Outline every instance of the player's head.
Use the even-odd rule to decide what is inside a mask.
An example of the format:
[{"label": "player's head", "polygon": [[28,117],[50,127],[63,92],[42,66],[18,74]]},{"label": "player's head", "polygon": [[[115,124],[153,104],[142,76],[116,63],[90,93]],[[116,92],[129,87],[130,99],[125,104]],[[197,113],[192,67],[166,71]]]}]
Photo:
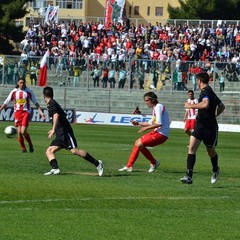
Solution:
[{"label": "player's head", "polygon": [[194,97],[194,91],[192,90],[188,90],[188,95],[190,99],[193,99]]},{"label": "player's head", "polygon": [[208,84],[209,80],[209,76],[207,72],[201,72],[196,75],[196,79],[200,81],[200,82],[204,84]]},{"label": "player's head", "polygon": [[43,96],[49,98],[53,98],[54,94],[53,92],[53,88],[52,87],[48,87],[48,86],[44,88],[43,91]]},{"label": "player's head", "polygon": [[26,82],[25,78],[21,77],[20,77],[17,82],[16,86],[14,87],[19,88],[22,90],[26,88]]},{"label": "player's head", "polygon": [[156,105],[158,103],[157,96],[154,92],[148,92],[144,94],[144,99],[145,103],[150,102],[151,102],[151,103]]}]

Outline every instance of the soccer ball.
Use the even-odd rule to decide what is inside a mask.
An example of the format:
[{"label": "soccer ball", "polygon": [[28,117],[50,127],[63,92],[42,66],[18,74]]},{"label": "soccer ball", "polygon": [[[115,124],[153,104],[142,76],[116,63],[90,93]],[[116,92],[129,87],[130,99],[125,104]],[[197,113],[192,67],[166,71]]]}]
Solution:
[{"label": "soccer ball", "polygon": [[8,138],[12,138],[16,136],[17,132],[17,128],[13,126],[7,126],[4,130],[4,132]]}]

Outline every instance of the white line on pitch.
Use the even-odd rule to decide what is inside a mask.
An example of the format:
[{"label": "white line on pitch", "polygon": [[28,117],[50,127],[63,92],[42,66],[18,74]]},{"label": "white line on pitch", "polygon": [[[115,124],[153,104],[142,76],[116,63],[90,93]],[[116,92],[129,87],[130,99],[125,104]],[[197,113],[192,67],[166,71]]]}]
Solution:
[{"label": "white line on pitch", "polygon": [[19,200],[7,201],[9,200],[4,201],[0,201],[0,204],[10,204],[27,203],[46,202],[51,202],[70,201],[83,201],[102,200],[146,200],[150,200],[148,199],[157,200],[201,200],[215,200],[230,199],[231,197],[226,196],[222,196],[220,197],[119,197],[99,198],[89,198],[69,199],[45,199],[25,200]]}]

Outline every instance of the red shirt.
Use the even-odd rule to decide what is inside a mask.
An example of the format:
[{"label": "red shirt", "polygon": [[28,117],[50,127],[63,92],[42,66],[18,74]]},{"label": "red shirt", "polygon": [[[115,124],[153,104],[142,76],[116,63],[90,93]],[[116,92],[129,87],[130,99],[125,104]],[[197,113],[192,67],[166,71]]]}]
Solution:
[{"label": "red shirt", "polygon": [[102,52],[102,48],[99,46],[98,46],[95,48],[95,52],[100,55]]},{"label": "red shirt", "polygon": [[154,60],[158,60],[159,54],[160,56],[159,52],[155,51],[154,52],[152,58]]}]

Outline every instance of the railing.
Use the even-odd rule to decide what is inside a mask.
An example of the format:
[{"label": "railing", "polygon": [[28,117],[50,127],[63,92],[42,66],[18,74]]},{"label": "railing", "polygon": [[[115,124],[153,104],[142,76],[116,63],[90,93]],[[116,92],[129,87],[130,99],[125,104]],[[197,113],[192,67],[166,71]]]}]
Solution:
[{"label": "railing", "polygon": [[[200,61],[188,62],[171,60],[165,61],[160,61],[144,59],[138,59],[129,57],[126,61],[114,61],[110,60],[104,61],[100,55],[94,59],[90,57],[78,58],[64,58],[57,56],[57,58],[48,58],[48,81],[51,85],[66,86],[73,86],[78,87],[81,83],[81,87],[90,88],[94,88],[94,69],[98,68],[102,72],[99,76],[99,87],[115,88],[122,88],[130,90],[145,88],[152,89],[158,91],[162,89],[173,91],[184,91],[190,88],[196,91],[196,80],[195,78],[196,72],[205,71],[209,73],[213,89],[217,91],[235,91],[240,92],[240,64],[225,62],[204,62]],[[0,70],[0,84],[15,84],[20,76],[25,77],[30,85],[37,85],[38,77],[40,69],[40,57],[31,57],[23,58],[20,56],[4,56]],[[107,67],[108,71],[108,77],[106,77],[106,86],[103,86],[103,73]],[[124,84],[119,87],[119,82]],[[222,84],[222,79],[225,82]]]},{"label": "railing", "polygon": [[[133,23],[136,27],[140,24],[142,24],[146,25],[150,23],[153,25],[157,22],[163,24],[161,25],[169,24],[175,26],[183,25],[191,26],[189,27],[194,26],[196,27],[202,25],[206,25],[210,24],[216,28],[219,25],[225,24],[228,26],[229,24],[237,26],[239,26],[240,20],[210,20],[188,19],[160,19],[159,17],[151,18],[133,18],[129,17],[130,23]],[[63,21],[68,22],[76,21],[74,22],[79,25],[82,21],[83,23],[90,22],[99,22],[100,20],[104,21],[104,17],[100,16],[99,17],[93,16],[69,16],[71,15],[65,16],[61,15],[59,19],[59,22]],[[41,23],[43,24],[44,22],[44,17],[40,17],[39,15],[37,16],[31,17],[31,16],[26,18],[26,25],[27,27],[30,23],[35,21],[36,20]]]}]

